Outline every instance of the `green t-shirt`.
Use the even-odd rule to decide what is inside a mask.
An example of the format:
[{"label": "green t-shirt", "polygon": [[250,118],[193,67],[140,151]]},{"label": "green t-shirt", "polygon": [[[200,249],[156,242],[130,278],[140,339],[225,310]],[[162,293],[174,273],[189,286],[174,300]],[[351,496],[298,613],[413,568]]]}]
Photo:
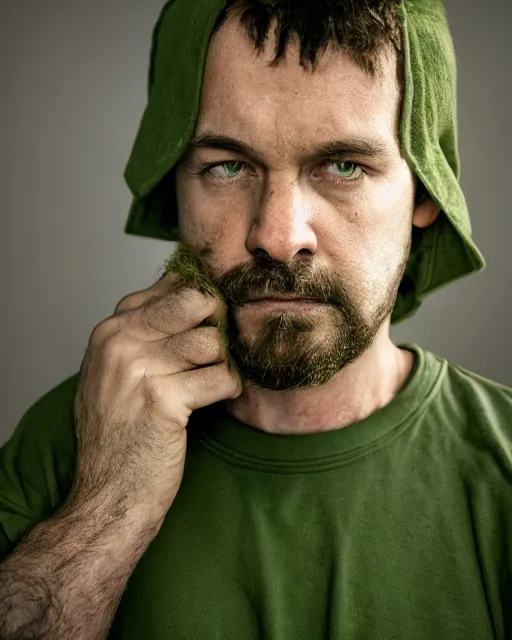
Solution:
[{"label": "green t-shirt", "polygon": [[[219,403],[192,413],[188,428],[188,446],[183,482],[160,530],[137,565],[124,591],[109,638],[127,640],[428,640],[512,640],[512,390],[459,367],[414,345],[401,345],[416,353],[415,366],[408,381],[391,403],[360,422],[326,433],[285,436],[265,433],[229,417]],[[74,376],[44,396],[26,413],[9,442],[0,451],[0,557],[7,555],[28,528],[50,515],[66,496],[73,475],[74,455],[73,402],[78,376]]]}]

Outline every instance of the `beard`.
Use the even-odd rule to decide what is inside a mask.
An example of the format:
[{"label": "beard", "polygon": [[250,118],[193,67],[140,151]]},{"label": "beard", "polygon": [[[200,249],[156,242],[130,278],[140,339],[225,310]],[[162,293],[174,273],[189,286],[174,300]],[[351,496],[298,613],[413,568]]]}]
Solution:
[{"label": "beard", "polygon": [[[263,251],[255,251],[253,263],[236,266],[213,281],[227,302],[227,335],[229,351],[243,378],[262,388],[276,391],[305,389],[325,385],[336,374],[358,358],[370,347],[385,319],[392,313],[410,252],[409,242],[379,305],[373,311],[369,317],[365,317],[356,301],[351,298],[343,284],[330,272],[323,270],[312,271],[310,260],[290,265],[276,261]],[[284,294],[313,299],[325,304],[315,313],[302,313],[293,310],[280,313],[259,314],[251,319],[252,328],[250,332],[242,330],[238,316],[250,296],[267,293]]]},{"label": "beard", "polygon": [[[287,264],[275,260],[262,250],[255,250],[253,262],[234,267],[224,274],[217,274],[205,257],[211,253],[209,246],[200,252],[181,242],[172,258],[164,265],[164,275],[172,269],[180,278],[173,286],[176,291],[186,286],[220,298],[226,303],[226,313],[219,328],[227,343],[229,360],[236,366],[241,378],[263,388],[276,391],[305,389],[325,385],[332,377],[361,356],[372,344],[385,319],[392,313],[409,257],[412,238],[408,238],[400,260],[380,302],[367,317],[349,293],[339,277],[324,269],[313,270],[309,259]],[[264,294],[285,295],[312,299],[323,304],[317,313],[302,313],[292,310],[280,313],[259,314],[258,318],[253,314],[251,331],[244,330],[238,317],[251,297]],[[211,324],[207,319],[202,325]]]}]

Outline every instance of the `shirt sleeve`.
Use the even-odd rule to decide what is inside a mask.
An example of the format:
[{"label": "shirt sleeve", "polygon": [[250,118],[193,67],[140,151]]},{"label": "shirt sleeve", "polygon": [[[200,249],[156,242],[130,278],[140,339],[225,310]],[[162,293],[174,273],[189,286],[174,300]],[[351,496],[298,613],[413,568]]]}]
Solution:
[{"label": "shirt sleeve", "polygon": [[0,449],[0,562],[11,552],[25,534],[38,523],[50,517],[65,499],[70,489],[74,471],[76,444],[74,425],[74,400],[79,378],[77,374],[69,378],[42,397],[24,414],[10,439]]}]

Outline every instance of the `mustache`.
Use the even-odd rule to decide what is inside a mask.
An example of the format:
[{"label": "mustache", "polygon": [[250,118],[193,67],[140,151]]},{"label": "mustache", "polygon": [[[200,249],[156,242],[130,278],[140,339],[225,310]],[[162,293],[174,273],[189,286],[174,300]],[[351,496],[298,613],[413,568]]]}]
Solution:
[{"label": "mustache", "polygon": [[319,269],[313,270],[309,260],[300,260],[293,264],[288,264],[277,261],[263,251],[256,251],[252,262],[236,266],[215,279],[215,284],[229,303],[235,306],[243,305],[252,296],[259,295],[278,294],[309,298],[342,308],[350,307],[349,298],[340,281],[327,271]]},{"label": "mustache", "polygon": [[206,257],[208,250],[199,251],[183,242],[178,245],[171,258],[167,260],[162,268],[162,277],[171,270],[179,276],[173,287],[176,290],[189,287],[214,296],[223,298],[229,306],[242,306],[251,296],[260,295],[277,294],[310,298],[326,304],[332,305],[343,311],[350,312],[354,307],[339,278],[333,276],[331,272],[321,268],[313,269],[310,259],[300,259],[291,264],[280,262],[274,259],[262,250],[255,250],[253,261],[235,266],[223,274],[217,273]]}]

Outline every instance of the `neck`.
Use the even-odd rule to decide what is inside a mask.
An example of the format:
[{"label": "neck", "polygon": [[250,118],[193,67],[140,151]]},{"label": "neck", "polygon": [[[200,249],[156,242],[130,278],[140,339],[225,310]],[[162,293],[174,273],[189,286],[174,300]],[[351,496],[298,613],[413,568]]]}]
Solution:
[{"label": "neck", "polygon": [[229,414],[244,423],[268,433],[281,434],[302,434],[323,432],[341,428],[361,420],[390,403],[408,379],[414,364],[414,355],[409,351],[401,349],[392,344],[387,331],[385,335],[378,335],[370,348],[355,361],[348,365],[323,386],[310,389],[277,392],[261,388],[251,383],[247,383],[241,397],[223,402]]}]

